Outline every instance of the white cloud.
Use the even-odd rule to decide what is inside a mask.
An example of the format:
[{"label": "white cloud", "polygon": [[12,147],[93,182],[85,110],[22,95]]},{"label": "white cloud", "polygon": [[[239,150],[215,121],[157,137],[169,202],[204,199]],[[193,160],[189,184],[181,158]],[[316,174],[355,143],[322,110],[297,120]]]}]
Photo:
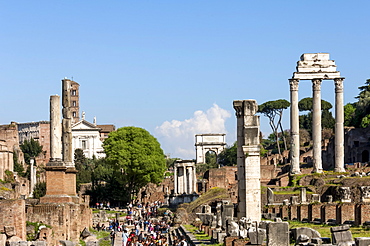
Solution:
[{"label": "white cloud", "polygon": [[169,153],[173,158],[177,157],[183,159],[195,159],[195,134],[220,133],[227,133],[225,125],[226,119],[230,117],[231,113],[224,109],[220,108],[217,104],[212,104],[214,105],[205,112],[201,111],[202,110],[195,111],[193,117],[189,119],[185,119],[184,121],[174,120],[170,121],[165,121],[161,126],[157,126],[155,130],[159,141],[164,149],[165,153]]}]

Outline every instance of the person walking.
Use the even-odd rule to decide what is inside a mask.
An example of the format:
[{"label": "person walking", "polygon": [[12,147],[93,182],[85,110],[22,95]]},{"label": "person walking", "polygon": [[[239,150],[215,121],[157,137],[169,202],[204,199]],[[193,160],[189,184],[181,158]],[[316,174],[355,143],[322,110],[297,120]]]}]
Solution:
[{"label": "person walking", "polygon": [[111,245],[112,246],[114,246],[116,233],[115,232],[113,228],[110,233]]},{"label": "person walking", "polygon": [[127,246],[128,238],[129,236],[126,229],[124,229],[122,235],[122,246]]}]

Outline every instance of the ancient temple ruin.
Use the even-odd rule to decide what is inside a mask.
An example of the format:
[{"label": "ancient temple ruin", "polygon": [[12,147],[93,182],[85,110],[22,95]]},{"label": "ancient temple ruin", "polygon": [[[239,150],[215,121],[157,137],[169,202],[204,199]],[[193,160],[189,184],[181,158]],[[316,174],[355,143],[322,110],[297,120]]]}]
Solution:
[{"label": "ancient temple ruin", "polygon": [[191,160],[176,160],[174,167],[174,191],[169,196],[169,201],[170,205],[174,206],[178,204],[191,202],[200,196],[196,192],[196,181],[197,183],[196,175],[195,162]]},{"label": "ancient temple ruin", "polygon": [[319,173],[323,172],[322,163],[321,110],[321,84],[323,80],[334,80],[335,90],[335,172],[344,172],[344,122],[343,99],[343,84],[344,78],[340,76],[340,72],[336,70],[336,66],[334,61],[329,59],[329,53],[310,53],[302,55],[300,61],[297,62],[297,71],[293,73],[293,77],[289,79],[290,87],[290,99],[291,103],[290,110],[290,115],[291,153],[290,157],[291,161],[291,173],[296,174],[300,173],[299,158],[300,153],[299,132],[298,86],[300,80],[311,80],[313,93],[312,98],[313,102],[312,121],[313,151],[313,172]]}]

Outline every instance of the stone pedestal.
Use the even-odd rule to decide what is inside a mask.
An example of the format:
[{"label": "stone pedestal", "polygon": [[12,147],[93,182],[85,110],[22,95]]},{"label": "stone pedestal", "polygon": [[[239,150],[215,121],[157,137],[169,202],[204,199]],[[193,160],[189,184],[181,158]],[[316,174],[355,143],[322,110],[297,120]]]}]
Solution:
[{"label": "stone pedestal", "polygon": [[272,222],[267,224],[267,246],[289,246],[290,241],[289,238],[289,226],[288,222]]},{"label": "stone pedestal", "polygon": [[[48,166],[44,169],[46,169],[46,187],[47,187],[45,196],[40,198],[40,203],[64,203],[73,202],[73,200],[71,196],[67,195],[66,188],[66,174],[65,172],[67,168],[64,166]],[[47,164],[50,165],[50,163]]]}]

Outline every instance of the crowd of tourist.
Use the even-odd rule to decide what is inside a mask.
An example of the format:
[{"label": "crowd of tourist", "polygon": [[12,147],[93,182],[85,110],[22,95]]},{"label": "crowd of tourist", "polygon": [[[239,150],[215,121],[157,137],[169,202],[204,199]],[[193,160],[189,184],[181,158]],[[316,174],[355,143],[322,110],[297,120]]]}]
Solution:
[{"label": "crowd of tourist", "polygon": [[[121,223],[117,220],[110,221],[108,226],[97,224],[94,228],[99,231],[101,230],[110,231],[110,238],[113,246],[115,242],[117,233],[122,235],[122,246],[168,246],[168,241],[167,236],[170,226],[172,213],[168,211],[164,212],[164,215],[158,216],[158,209],[162,203],[158,202],[155,202],[153,203],[148,203],[144,205],[140,204],[135,205],[131,204],[128,205],[127,212],[124,223]],[[187,246],[183,244],[180,244],[180,239],[178,245]]]}]

